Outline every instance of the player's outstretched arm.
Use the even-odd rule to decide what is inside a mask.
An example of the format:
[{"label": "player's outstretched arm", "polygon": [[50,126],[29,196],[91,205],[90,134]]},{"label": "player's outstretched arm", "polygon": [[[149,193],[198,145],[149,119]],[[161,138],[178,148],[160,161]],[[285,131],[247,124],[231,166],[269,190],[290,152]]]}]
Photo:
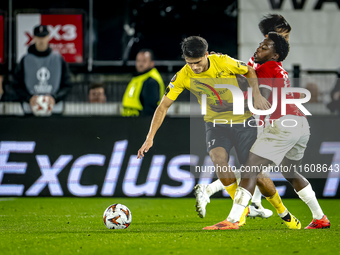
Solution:
[{"label": "player's outstretched arm", "polygon": [[159,105],[156,109],[151,123],[150,128],[145,141],[141,147],[138,151],[137,159],[142,159],[140,158],[144,157],[144,153],[148,152],[148,151],[152,146],[154,137],[157,131],[161,125],[164,119],[169,108],[172,104],[173,102],[174,101],[165,96],[164,95]]},{"label": "player's outstretched arm", "polygon": [[265,110],[270,109],[271,105],[270,104],[265,97],[262,96],[260,92],[258,82],[256,73],[253,67],[249,66],[248,67],[248,71],[245,75],[248,80],[249,85],[252,89],[253,90],[254,104],[254,108],[256,109]]}]

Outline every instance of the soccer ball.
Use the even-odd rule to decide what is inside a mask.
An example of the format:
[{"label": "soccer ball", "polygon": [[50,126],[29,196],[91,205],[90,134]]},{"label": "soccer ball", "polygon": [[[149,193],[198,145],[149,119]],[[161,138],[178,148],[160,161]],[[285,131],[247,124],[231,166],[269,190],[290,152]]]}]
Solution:
[{"label": "soccer ball", "polygon": [[39,95],[41,96],[38,96],[36,103],[37,104],[32,107],[32,111],[35,116],[50,116],[52,113],[52,108],[48,103],[48,97],[43,95]]},{"label": "soccer ball", "polygon": [[104,212],[103,216],[103,220],[105,225],[108,229],[126,229],[131,224],[132,218],[131,212],[125,205],[119,204],[113,204],[108,207]]}]

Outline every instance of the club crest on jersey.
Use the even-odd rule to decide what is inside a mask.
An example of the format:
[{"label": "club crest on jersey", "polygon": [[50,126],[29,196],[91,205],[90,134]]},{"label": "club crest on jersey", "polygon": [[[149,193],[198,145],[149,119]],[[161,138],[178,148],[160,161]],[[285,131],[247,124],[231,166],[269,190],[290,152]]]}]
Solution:
[{"label": "club crest on jersey", "polygon": [[171,82],[174,82],[176,80],[177,76],[177,74],[175,74],[171,80]]}]

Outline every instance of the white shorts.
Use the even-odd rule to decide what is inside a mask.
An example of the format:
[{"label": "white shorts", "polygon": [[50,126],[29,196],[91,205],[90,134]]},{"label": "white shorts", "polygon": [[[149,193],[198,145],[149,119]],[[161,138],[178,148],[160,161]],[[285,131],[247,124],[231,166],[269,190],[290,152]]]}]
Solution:
[{"label": "white shorts", "polygon": [[250,151],[255,154],[261,157],[268,159],[272,161],[277,165],[279,165],[285,157],[291,160],[297,161],[302,159],[309,139],[310,134],[308,121],[305,117],[292,115],[286,115],[274,121],[271,125],[267,125],[257,139],[253,145]]}]

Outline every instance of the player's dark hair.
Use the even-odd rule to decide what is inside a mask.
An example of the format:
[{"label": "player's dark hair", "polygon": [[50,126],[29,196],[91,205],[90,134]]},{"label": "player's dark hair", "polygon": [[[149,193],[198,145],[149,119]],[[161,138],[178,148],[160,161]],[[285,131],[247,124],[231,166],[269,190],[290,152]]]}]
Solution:
[{"label": "player's dark hair", "polygon": [[289,44],[285,38],[281,35],[275,32],[269,32],[268,35],[268,39],[272,40],[274,43],[274,48],[276,53],[279,54],[279,57],[277,61],[283,61],[287,56],[289,52],[290,47]]},{"label": "player's dark hair", "polygon": [[270,32],[287,32],[287,33],[291,31],[291,27],[289,24],[282,15],[276,14],[268,14],[267,16],[263,16],[263,17],[258,26],[263,36],[267,35]]},{"label": "player's dark hair", "polygon": [[155,58],[153,50],[145,48],[145,49],[138,50],[140,51],[137,53],[143,53],[148,52],[150,55],[150,60],[153,61],[155,60]]},{"label": "player's dark hair", "polygon": [[206,53],[208,49],[208,45],[207,41],[203,38],[198,36],[191,36],[184,39],[181,44],[182,53],[182,57],[185,58],[185,57],[190,58],[198,58],[203,57]]}]

